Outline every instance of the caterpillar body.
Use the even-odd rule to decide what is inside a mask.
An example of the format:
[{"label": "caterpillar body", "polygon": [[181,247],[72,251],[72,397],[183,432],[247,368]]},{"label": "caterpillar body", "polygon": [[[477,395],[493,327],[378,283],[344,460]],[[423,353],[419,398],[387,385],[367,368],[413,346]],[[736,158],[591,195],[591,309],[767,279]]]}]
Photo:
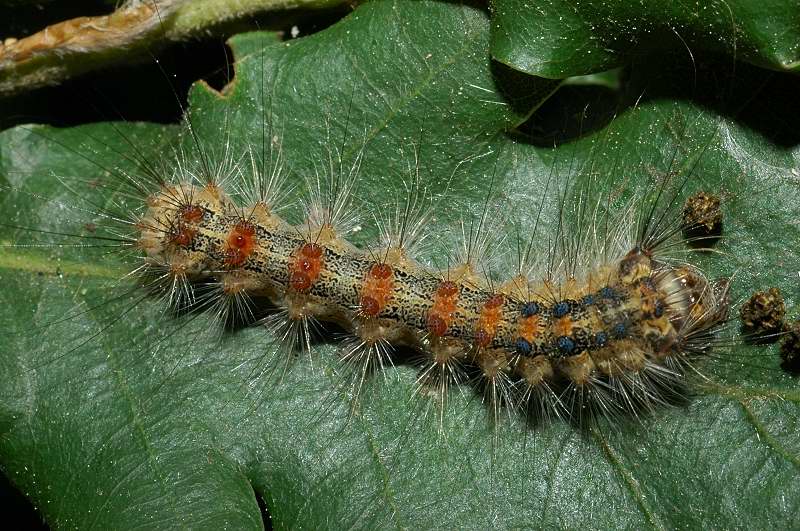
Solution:
[{"label": "caterpillar body", "polygon": [[[307,337],[310,319],[335,322],[353,335],[360,346],[347,354],[371,366],[379,366],[374,357],[385,356],[395,345],[425,351],[434,374],[448,375],[458,383],[459,368],[471,366],[479,370],[492,404],[510,397],[511,381],[524,381],[523,397],[549,396],[538,388],[558,389],[560,380],[582,397],[571,401],[554,390],[546,407],[555,407],[564,400],[586,410],[593,399],[606,413],[669,401],[650,380],[679,378],[689,355],[699,353],[698,337],[705,341],[727,314],[726,288],[709,282],[697,268],[670,265],[659,259],[656,244],[664,238],[645,225],[639,240],[629,248],[601,249],[611,260],[578,277],[568,273],[530,278],[520,275],[491,288],[474,264],[467,262],[442,271],[428,271],[410,256],[408,248],[392,245],[363,252],[341,238],[334,219],[324,216],[293,227],[275,214],[269,200],[246,206],[234,204],[216,182],[200,186],[185,182],[167,184],[148,198],[148,212],[136,223],[142,232],[129,243],[145,252],[142,275],[158,277],[170,299],[182,294],[194,302],[193,285],[199,285],[220,297],[247,300],[263,296],[282,311],[275,330],[294,330]],[[338,205],[310,205],[311,213],[339,209]],[[211,305],[236,306],[233,302],[203,301]]]},{"label": "caterpillar body", "polygon": [[[794,166],[710,111],[690,103],[641,102],[622,112],[609,127],[551,150],[512,130],[528,117],[508,100],[485,55],[486,14],[470,7],[434,3],[372,2],[327,31],[340,36],[342,48],[320,45],[313,37],[279,45],[253,35],[236,38],[236,81],[222,93],[195,86],[184,127],[110,123],[63,130],[28,125],[3,134],[4,210],[3,307],[7,384],[3,389],[3,468],[51,519],[66,526],[113,527],[121,514],[131,526],[261,527],[258,499],[277,527],[574,527],[603,525],[664,528],[692,525],[699,514],[723,527],[741,527],[741,515],[771,511],[777,523],[790,524],[798,486],[792,422],[797,416],[796,384],[739,344],[732,353],[728,308],[760,269],[780,274],[753,256],[775,256],[780,242],[761,240],[769,199],[784,194],[772,180],[749,181],[763,170],[748,154],[764,152],[773,166],[790,171]],[[723,206],[738,212],[721,240],[738,250],[718,255],[690,251],[680,233],[680,205],[689,192],[720,182],[743,191]],[[396,95],[368,75],[350,90],[352,65],[372,61],[367,16],[390,19],[397,57],[412,57],[391,71],[408,77]],[[311,82],[306,73],[341,60],[343,75]],[[430,41],[410,43],[397,20],[418,25]],[[755,486],[721,463],[743,462],[763,484]],[[448,23],[422,21],[411,15],[421,5]],[[791,239],[793,207],[777,216]],[[416,52],[425,48],[454,50],[452,56]],[[441,42],[441,27],[459,28]],[[788,263],[798,256],[790,246],[783,255]],[[359,219],[353,195],[363,200]]]}]

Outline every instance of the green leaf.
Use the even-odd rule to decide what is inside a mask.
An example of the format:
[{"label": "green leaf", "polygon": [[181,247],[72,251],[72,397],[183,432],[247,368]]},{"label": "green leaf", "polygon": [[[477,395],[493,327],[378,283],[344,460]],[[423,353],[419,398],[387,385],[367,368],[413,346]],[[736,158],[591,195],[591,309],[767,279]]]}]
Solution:
[{"label": "green leaf", "polygon": [[491,51],[497,60],[513,68],[530,74],[551,78],[561,78],[598,72],[627,64],[633,56],[644,56],[656,49],[688,57],[720,53],[770,69],[798,72],[800,65],[800,4],[778,0],[717,0],[686,3],[657,0],[599,2],[595,1],[573,2],[566,0],[493,0],[492,5],[493,17]]},{"label": "green leaf", "polygon": [[[259,528],[258,496],[264,500],[275,527],[339,528],[584,527],[792,527],[800,504],[797,381],[781,371],[775,349],[742,344],[720,349],[700,367],[709,380],[698,379],[688,403],[645,418],[603,423],[584,433],[563,422],[529,427],[519,420],[503,420],[495,433],[476,394],[452,392],[441,438],[431,403],[413,396],[415,368],[402,364],[372,382],[354,418],[337,372],[335,336],[315,347],[314,360],[298,359],[280,382],[264,368],[277,347],[263,326],[216,333],[210,315],[165,316],[162,302],[132,291],[124,276],[135,257],[78,247],[25,247],[40,241],[87,242],[4,227],[0,240],[20,244],[0,254],[0,357],[0,465],[54,527],[103,528],[164,527]],[[795,79],[775,78],[744,111],[736,113],[691,99],[691,87],[665,88],[685,75],[661,71],[658,96],[622,107],[611,124],[590,122],[573,141],[543,141],[550,101],[534,115],[535,137],[513,130],[555,90],[554,82],[515,76],[488,61],[489,19],[483,11],[455,4],[398,0],[366,3],[341,22],[311,37],[278,44],[264,33],[235,37],[236,81],[222,95],[199,84],[190,96],[192,127],[208,160],[219,160],[227,145],[234,156],[278,135],[296,200],[303,194],[303,178],[325,169],[329,154],[347,165],[364,152],[357,191],[363,222],[353,241],[366,245],[377,235],[370,218],[395,203],[418,157],[423,178],[437,202],[428,230],[434,242],[423,258],[440,265],[458,238],[457,219],[479,216],[493,180],[497,225],[509,235],[504,245],[513,255],[515,226],[527,237],[542,209],[535,249],[543,252],[556,228],[560,193],[571,184],[596,183],[595,193],[629,196],[670,171],[691,176],[685,192],[709,188],[723,197],[726,219],[719,253],[690,257],[716,276],[735,274],[734,300],[772,284],[786,289],[790,306],[798,301],[790,280],[800,260],[800,202],[796,198],[799,151],[796,135],[768,110],[788,103]],[[0,208],[11,225],[90,235],[104,221],[88,212],[60,206],[88,204],[141,210],[141,202],[99,185],[115,167],[134,172],[133,147],[145,160],[169,162],[170,146],[182,146],[190,161],[199,158],[186,128],[119,122],[60,129],[27,125],[0,135],[0,174],[7,186]],[[583,109],[586,86],[559,90],[552,101]],[[763,73],[754,68],[736,80],[746,102]],[[626,77],[629,92],[638,95],[651,75]],[[293,223],[303,219],[297,206],[284,212]]]}]

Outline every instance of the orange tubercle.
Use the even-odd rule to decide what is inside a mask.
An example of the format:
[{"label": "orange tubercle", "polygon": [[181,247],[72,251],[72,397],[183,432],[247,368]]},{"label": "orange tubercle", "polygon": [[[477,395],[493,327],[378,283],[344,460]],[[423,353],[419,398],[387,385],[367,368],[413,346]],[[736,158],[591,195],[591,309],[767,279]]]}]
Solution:
[{"label": "orange tubercle", "polygon": [[428,329],[433,336],[439,337],[443,336],[446,332],[448,328],[448,325],[442,317],[436,314],[431,313],[428,317],[427,322]]},{"label": "orange tubercle", "polygon": [[174,226],[168,235],[170,243],[180,247],[189,247],[192,243],[197,234],[197,229],[194,225],[201,221],[205,211],[199,206],[190,204],[181,207],[177,212],[174,222]]},{"label": "orange tubercle", "polygon": [[485,309],[493,309],[502,306],[505,299],[502,294],[495,294],[488,299],[484,305]]},{"label": "orange tubercle", "polygon": [[294,291],[302,292],[308,290],[311,286],[312,282],[310,277],[305,273],[301,271],[293,271],[290,276],[290,286]]},{"label": "orange tubercle", "polygon": [[486,347],[490,345],[496,334],[498,325],[502,318],[502,306],[505,299],[503,295],[499,294],[494,294],[484,304],[481,310],[475,330],[474,339],[477,346],[482,347]]},{"label": "orange tubercle", "polygon": [[255,248],[257,241],[255,228],[250,224],[245,222],[241,222],[236,224],[226,238],[225,249],[225,264],[229,266],[238,266],[245,262],[252,253]]},{"label": "orange tubercle", "polygon": [[530,343],[533,343],[542,330],[541,315],[533,315],[531,316],[522,318],[519,323],[519,336],[523,338]]},{"label": "orange tubercle", "polygon": [[323,246],[313,243],[305,243],[292,253],[289,263],[289,282],[290,288],[296,291],[301,292],[307,291],[313,284],[319,276],[324,266]]},{"label": "orange tubercle", "polygon": [[368,295],[362,295],[360,302],[360,310],[362,314],[372,317],[377,315],[382,310],[381,304],[375,298]]},{"label": "orange tubercle", "polygon": [[385,263],[376,263],[371,266],[369,272],[369,276],[376,279],[388,279],[394,275],[394,272],[391,266]]},{"label": "orange tubercle", "polygon": [[391,297],[394,286],[394,271],[390,265],[383,263],[375,263],[369,269],[364,279],[364,283],[361,291],[360,310],[362,314],[372,317],[378,315],[385,307]]},{"label": "orange tubercle", "polygon": [[182,206],[178,213],[180,217],[184,222],[191,223],[196,223],[202,220],[204,213],[203,208],[197,205],[190,205]]},{"label": "orange tubercle", "polygon": [[169,238],[170,242],[180,247],[189,247],[194,239],[197,233],[195,229],[187,227],[186,225],[180,224],[175,230],[171,232]]},{"label": "orange tubercle", "polygon": [[454,282],[450,281],[442,281],[437,288],[436,296],[441,297],[451,297],[459,292],[459,288]]},{"label": "orange tubercle", "polygon": [[460,292],[459,286],[454,282],[448,280],[440,283],[437,287],[436,291],[433,296],[433,305],[429,311],[427,322],[429,331],[433,336],[440,337],[446,333],[453,320],[453,316],[457,308],[457,303]]},{"label": "orange tubercle", "polygon": [[323,253],[323,248],[319,245],[315,243],[307,243],[300,247],[300,253],[305,256],[312,259],[320,259]]},{"label": "orange tubercle", "polygon": [[555,320],[552,325],[553,331],[556,337],[566,336],[571,336],[573,331],[573,326],[574,324],[572,318],[568,315]]}]

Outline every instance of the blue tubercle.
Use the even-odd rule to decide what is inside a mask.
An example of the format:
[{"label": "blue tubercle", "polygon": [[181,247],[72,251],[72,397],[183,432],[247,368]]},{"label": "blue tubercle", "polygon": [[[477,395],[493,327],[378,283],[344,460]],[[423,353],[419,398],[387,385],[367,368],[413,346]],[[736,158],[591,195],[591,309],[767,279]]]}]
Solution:
[{"label": "blue tubercle", "polygon": [[595,338],[595,345],[598,347],[602,347],[606,345],[608,340],[608,336],[605,332],[601,331],[596,333]]},{"label": "blue tubercle", "polygon": [[568,314],[570,309],[569,303],[565,301],[560,301],[553,306],[552,313],[555,318],[560,318]]},{"label": "blue tubercle", "polygon": [[570,354],[574,350],[575,346],[575,342],[571,338],[566,336],[562,336],[557,339],[557,346],[560,351],[564,354]]},{"label": "blue tubercle", "polygon": [[516,350],[519,354],[523,355],[527,355],[531,353],[532,348],[531,344],[526,339],[522,338],[518,338],[516,342]]},{"label": "blue tubercle", "polygon": [[524,304],[521,310],[522,317],[530,317],[535,315],[539,313],[540,309],[538,303],[532,301]]}]

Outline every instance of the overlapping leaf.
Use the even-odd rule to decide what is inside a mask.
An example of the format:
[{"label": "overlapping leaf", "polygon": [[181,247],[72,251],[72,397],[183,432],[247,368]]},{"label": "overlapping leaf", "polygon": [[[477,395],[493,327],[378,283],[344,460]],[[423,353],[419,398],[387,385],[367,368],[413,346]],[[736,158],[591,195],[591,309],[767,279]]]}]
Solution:
[{"label": "overlapping leaf", "polygon": [[534,2],[523,0],[494,0],[493,5],[492,53],[500,61],[518,70],[549,78],[561,78],[598,72],[626,64],[635,56],[644,56],[656,49],[688,57],[698,54],[725,54],[771,69],[797,72],[800,66],[800,7],[795,3],[778,0],[757,1],[749,0],[721,0],[689,2],[665,2],[658,0],[634,1],[591,1],[547,0]]}]

